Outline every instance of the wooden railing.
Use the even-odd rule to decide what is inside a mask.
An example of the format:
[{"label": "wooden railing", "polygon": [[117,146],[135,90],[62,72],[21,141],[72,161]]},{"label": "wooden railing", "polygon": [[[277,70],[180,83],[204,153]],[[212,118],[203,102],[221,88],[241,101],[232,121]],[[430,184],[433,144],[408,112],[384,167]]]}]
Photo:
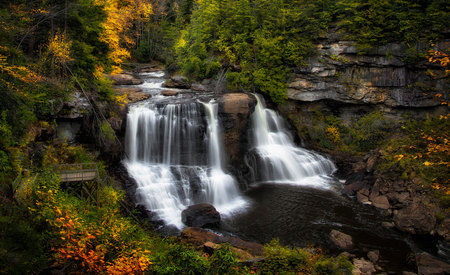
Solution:
[{"label": "wooden railing", "polygon": [[86,181],[99,180],[99,174],[98,169],[96,163],[82,163],[80,164],[66,164],[58,165],[54,166],[54,171],[59,174],[62,182],[73,182]]}]

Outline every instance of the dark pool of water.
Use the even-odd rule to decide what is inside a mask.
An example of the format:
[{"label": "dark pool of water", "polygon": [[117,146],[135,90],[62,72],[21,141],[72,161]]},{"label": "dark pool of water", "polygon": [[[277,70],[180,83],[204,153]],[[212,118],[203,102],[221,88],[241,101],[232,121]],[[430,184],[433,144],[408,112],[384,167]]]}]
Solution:
[{"label": "dark pool of water", "polygon": [[250,204],[247,210],[243,212],[225,220],[231,226],[236,229],[238,235],[245,239],[263,243],[269,242],[275,238],[279,238],[280,242],[285,245],[303,247],[310,245],[321,247],[324,251],[335,255],[341,252],[330,240],[329,233],[333,228],[352,236],[355,244],[355,249],[348,251],[360,257],[366,256],[369,251],[380,250],[380,265],[389,271],[401,271],[410,269],[409,260],[411,256],[411,250],[401,233],[393,229],[388,229],[380,226],[384,220],[382,214],[373,207],[356,203],[349,198],[340,195],[338,191],[315,189],[306,187],[278,184],[261,184],[248,190],[245,194]]}]

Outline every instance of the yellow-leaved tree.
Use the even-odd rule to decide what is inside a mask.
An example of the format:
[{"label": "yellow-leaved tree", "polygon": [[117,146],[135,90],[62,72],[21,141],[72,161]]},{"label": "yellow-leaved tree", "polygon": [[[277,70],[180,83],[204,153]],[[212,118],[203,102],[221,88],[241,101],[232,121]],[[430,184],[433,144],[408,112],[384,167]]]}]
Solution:
[{"label": "yellow-leaved tree", "polygon": [[139,33],[135,26],[140,25],[139,23],[148,21],[153,11],[149,0],[95,0],[95,4],[103,6],[107,16],[106,21],[102,24],[103,30],[101,36],[101,40],[108,44],[110,48],[109,58],[114,62],[112,74],[120,72],[120,66],[125,59],[130,57],[129,49],[134,47],[135,39]]}]

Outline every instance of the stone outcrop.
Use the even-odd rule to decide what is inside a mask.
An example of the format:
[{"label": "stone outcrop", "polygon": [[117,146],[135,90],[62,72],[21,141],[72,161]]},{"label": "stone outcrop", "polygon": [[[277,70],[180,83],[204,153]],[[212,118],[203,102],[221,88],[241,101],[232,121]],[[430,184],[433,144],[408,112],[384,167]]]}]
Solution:
[{"label": "stone outcrop", "polygon": [[240,178],[240,182],[244,182],[246,177],[244,175],[248,168],[244,162],[244,155],[248,148],[248,137],[247,132],[250,125],[250,116],[253,112],[256,105],[256,99],[252,94],[242,93],[228,93],[219,98],[219,115],[224,129],[223,138],[224,146],[229,160],[230,166],[236,170],[232,171]]},{"label": "stone outcrop", "polygon": [[139,85],[143,83],[143,82],[141,79],[137,78],[130,74],[124,73],[120,73],[122,74],[117,74],[111,75],[109,76],[112,81],[113,81],[113,85]]},{"label": "stone outcrop", "polygon": [[335,244],[340,248],[345,250],[352,249],[354,246],[354,244],[351,236],[336,230],[332,230],[330,233],[330,238],[334,244]]},{"label": "stone outcrop", "polygon": [[71,119],[76,119],[85,117],[90,111],[92,107],[91,106],[89,102],[84,95],[80,92],[73,92],[70,96],[69,98],[64,104],[60,110],[58,114],[59,119],[60,118]]},{"label": "stone outcrop", "polygon": [[[407,56],[407,46],[402,44],[388,44],[384,46],[376,47],[364,54],[359,53],[354,42],[337,40],[331,36],[317,45],[319,55],[309,59],[307,68],[299,68],[293,80],[289,83],[288,94],[289,99],[307,102],[323,100],[334,100],[342,103],[359,104],[381,104],[391,107],[426,107],[437,106],[441,104],[427,89],[436,89],[436,91],[444,91],[449,89],[448,84],[443,80],[436,80],[428,76],[425,67],[420,64],[416,66],[411,66],[404,61]],[[439,43],[440,48],[448,48],[450,41]],[[418,45],[417,47],[424,49],[429,45]]]},{"label": "stone outcrop", "polygon": [[214,206],[210,204],[202,203],[204,204],[198,204],[190,206],[186,209],[182,211],[182,222],[186,225],[192,227],[202,227],[200,228],[209,227],[219,227],[221,219],[220,213],[216,210]]}]

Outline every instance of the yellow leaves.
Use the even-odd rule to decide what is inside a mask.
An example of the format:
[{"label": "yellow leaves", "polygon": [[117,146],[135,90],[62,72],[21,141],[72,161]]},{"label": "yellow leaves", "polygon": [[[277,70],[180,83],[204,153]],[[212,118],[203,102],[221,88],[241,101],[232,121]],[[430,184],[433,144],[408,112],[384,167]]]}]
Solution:
[{"label": "yellow leaves", "polygon": [[329,126],[326,130],[327,134],[331,139],[332,141],[336,143],[340,141],[340,134],[338,128],[334,126]]},{"label": "yellow leaves", "polygon": [[68,40],[65,35],[59,31],[54,34],[54,36],[49,38],[47,49],[50,55],[54,58],[55,62],[58,62],[62,64],[66,64],[68,62],[74,60],[70,57],[70,53],[71,41]]},{"label": "yellow leaves", "polygon": [[434,164],[428,161],[426,161],[423,163],[425,166],[430,166]]},{"label": "yellow leaves", "polygon": [[121,106],[126,106],[124,105],[128,104],[128,95],[129,94],[125,93],[122,95],[117,95],[114,97],[114,101]]}]

